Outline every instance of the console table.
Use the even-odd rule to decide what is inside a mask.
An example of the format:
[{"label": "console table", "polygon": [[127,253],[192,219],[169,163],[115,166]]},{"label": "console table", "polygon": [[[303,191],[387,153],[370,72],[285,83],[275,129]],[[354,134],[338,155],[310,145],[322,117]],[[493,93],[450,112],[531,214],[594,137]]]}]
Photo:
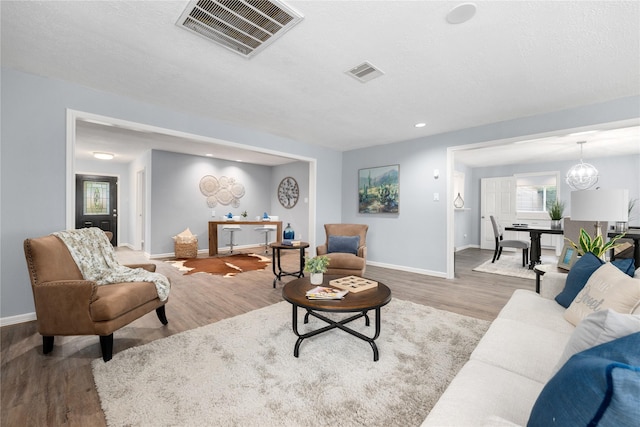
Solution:
[{"label": "console table", "polygon": [[218,254],[218,226],[221,225],[231,224],[238,225],[276,225],[276,241],[280,243],[282,234],[282,221],[259,221],[243,220],[237,221],[231,220],[225,221],[219,220],[221,221],[209,221],[208,225],[209,245],[209,256],[214,256]]}]

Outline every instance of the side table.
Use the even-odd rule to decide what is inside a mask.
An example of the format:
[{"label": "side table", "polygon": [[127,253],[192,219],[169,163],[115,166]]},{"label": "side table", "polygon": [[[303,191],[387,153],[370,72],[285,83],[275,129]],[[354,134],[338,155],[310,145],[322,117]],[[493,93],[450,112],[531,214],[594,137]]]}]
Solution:
[{"label": "side table", "polygon": [[[300,242],[300,244],[295,246],[282,244],[282,242],[276,242],[269,245],[272,249],[272,266],[275,277],[273,281],[273,288],[276,288],[276,282],[282,279],[283,276],[295,276],[299,278],[304,277],[305,255],[305,249],[310,246],[308,242]],[[295,249],[299,250],[299,270],[291,272],[284,271],[281,266],[281,250],[293,250]]]},{"label": "side table", "polygon": [[545,273],[550,272],[556,272],[568,274],[568,271],[557,267],[556,265],[548,264],[536,264],[533,269],[536,275],[536,286],[535,290],[539,295],[540,291],[540,282],[541,278]]}]

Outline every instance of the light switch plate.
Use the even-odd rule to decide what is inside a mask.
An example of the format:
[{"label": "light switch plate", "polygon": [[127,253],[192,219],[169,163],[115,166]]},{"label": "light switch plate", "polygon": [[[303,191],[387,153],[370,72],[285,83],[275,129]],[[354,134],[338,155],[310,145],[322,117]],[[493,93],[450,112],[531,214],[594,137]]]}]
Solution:
[{"label": "light switch plate", "polygon": [[439,201],[439,193],[434,193],[433,200],[435,201]]}]

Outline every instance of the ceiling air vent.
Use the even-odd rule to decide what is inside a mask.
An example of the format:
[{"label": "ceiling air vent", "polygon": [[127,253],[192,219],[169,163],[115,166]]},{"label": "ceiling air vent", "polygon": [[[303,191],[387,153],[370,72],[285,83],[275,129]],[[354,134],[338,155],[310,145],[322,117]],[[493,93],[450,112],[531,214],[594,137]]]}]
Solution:
[{"label": "ceiling air vent", "polygon": [[368,62],[365,62],[361,64],[350,69],[345,72],[361,82],[365,83],[384,74],[381,70],[377,68]]},{"label": "ceiling air vent", "polygon": [[302,20],[303,16],[292,8],[277,0],[197,0],[190,2],[176,24],[181,27],[208,39],[247,58],[256,54],[274,41]]}]

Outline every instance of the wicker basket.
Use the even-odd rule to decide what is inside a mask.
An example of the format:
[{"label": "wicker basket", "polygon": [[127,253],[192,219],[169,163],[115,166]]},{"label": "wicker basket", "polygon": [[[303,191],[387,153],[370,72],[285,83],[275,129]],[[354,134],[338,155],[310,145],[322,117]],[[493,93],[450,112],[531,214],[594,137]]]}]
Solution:
[{"label": "wicker basket", "polygon": [[196,239],[195,241],[187,243],[180,243],[176,242],[175,245],[175,250],[174,250],[176,258],[196,258],[198,250],[198,243]]}]

